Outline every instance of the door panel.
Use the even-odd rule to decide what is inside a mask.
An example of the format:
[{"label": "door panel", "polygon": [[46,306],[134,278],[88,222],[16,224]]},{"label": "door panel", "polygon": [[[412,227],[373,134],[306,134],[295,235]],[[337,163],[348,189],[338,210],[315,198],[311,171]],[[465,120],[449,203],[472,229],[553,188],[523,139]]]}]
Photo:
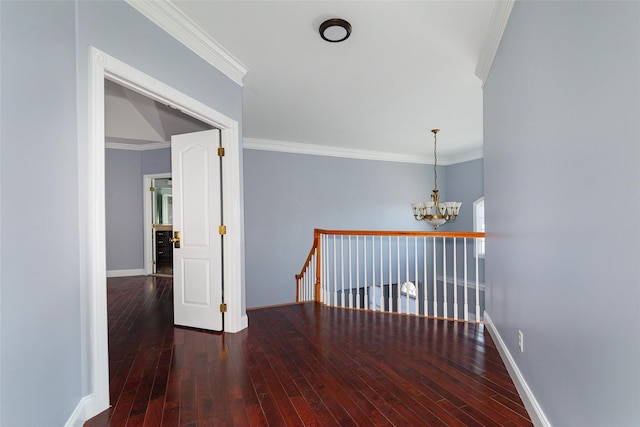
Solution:
[{"label": "door panel", "polygon": [[220,138],[219,130],[213,130],[173,136],[172,143],[173,209],[173,230],[180,233],[180,247],[174,246],[174,324],[211,330],[222,330],[222,314],[219,307],[222,302],[222,252],[221,237],[218,233],[218,227],[221,223],[220,214],[220,163],[217,154]]},{"label": "door panel", "polygon": [[183,302],[193,306],[199,306],[207,308],[211,305],[210,298],[209,288],[197,285],[207,281],[211,274],[210,269],[211,265],[208,260],[196,259],[184,259],[183,264],[184,279],[183,286]]}]

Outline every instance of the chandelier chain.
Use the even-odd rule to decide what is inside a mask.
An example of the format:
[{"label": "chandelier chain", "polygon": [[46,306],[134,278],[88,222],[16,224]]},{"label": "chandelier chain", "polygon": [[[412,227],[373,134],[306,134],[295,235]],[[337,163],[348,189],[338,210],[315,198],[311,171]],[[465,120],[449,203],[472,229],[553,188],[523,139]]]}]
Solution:
[{"label": "chandelier chain", "polygon": [[434,183],[434,190],[437,190],[437,141],[437,132],[434,132],[434,178],[435,176]]}]

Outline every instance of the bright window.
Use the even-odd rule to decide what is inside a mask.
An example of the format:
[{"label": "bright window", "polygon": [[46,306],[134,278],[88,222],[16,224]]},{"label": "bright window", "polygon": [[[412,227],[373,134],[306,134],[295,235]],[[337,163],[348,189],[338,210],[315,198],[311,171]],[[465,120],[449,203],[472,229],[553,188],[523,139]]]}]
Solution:
[{"label": "bright window", "polygon": [[[485,232],[485,226],[484,203],[484,196],[476,200],[473,205],[474,225],[474,231],[479,232]],[[479,257],[483,258],[485,254],[485,238],[477,240],[477,252]]]}]

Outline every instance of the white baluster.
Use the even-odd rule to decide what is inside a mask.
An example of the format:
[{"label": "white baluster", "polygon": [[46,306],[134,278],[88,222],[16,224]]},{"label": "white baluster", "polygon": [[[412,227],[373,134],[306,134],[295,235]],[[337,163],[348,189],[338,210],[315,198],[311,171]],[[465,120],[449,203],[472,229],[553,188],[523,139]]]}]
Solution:
[{"label": "white baluster", "polygon": [[361,308],[360,305],[360,269],[359,246],[359,236],[355,235],[356,255],[356,308]]},{"label": "white baluster", "polygon": [[392,260],[391,241],[392,237],[388,235],[388,252],[389,274],[389,282],[388,286],[389,292],[389,300],[388,311],[391,312],[393,311],[393,307],[392,286]]},{"label": "white baluster", "polygon": [[381,287],[380,294],[380,312],[384,311],[384,291],[383,293],[384,285],[384,281],[383,274],[384,276],[383,267],[383,236],[380,236],[380,289]]},{"label": "white baluster", "polygon": [[[309,288],[309,278],[312,274],[305,274],[305,276],[304,281],[305,279],[304,288],[304,297],[305,301],[309,299],[309,292],[308,294]],[[310,260],[309,268],[308,273],[314,272],[313,271],[313,264],[315,260],[315,254],[311,261]],[[313,275],[315,276],[315,272]]]},{"label": "white baluster", "polygon": [[372,300],[371,298],[372,303],[370,309],[374,310],[375,312],[376,304],[376,275],[375,252],[375,236],[371,236],[372,246],[372,282]]},{"label": "white baluster", "polygon": [[[408,242],[409,236],[405,236],[405,272],[406,282],[409,282],[409,247]],[[405,313],[409,315],[409,302],[410,302],[408,285],[407,284],[405,303]]]},{"label": "white baluster", "polygon": [[438,317],[437,298],[437,270],[436,243],[436,239],[434,235],[433,240],[433,297],[434,299],[433,303],[434,313],[434,317]]},{"label": "white baluster", "polygon": [[419,314],[419,299],[420,293],[419,289],[418,270],[418,260],[417,262],[418,254],[418,243],[417,245],[418,237],[414,235],[413,241],[414,239],[414,265],[415,291],[416,289],[415,295],[415,299],[416,307],[415,314]]},{"label": "white baluster", "polygon": [[320,260],[317,264],[317,268],[320,275],[320,294],[316,296],[315,287],[314,288],[314,298],[318,298],[318,300],[322,302],[322,291],[323,283],[322,283],[324,279],[322,276],[322,272],[324,271],[324,266],[325,258],[323,250],[322,252],[323,245],[324,237],[325,236],[321,235],[320,240],[319,248],[318,248]]},{"label": "white baluster", "polygon": [[480,315],[479,292],[479,268],[478,245],[478,239],[474,239],[476,243],[475,246],[475,273],[476,293],[475,291],[476,297],[476,305],[475,309],[476,313],[476,323],[481,321]]},{"label": "white baluster", "polygon": [[336,241],[337,237],[334,233],[333,238],[333,305],[338,305],[338,265],[337,260]]},{"label": "white baluster", "polygon": [[397,236],[396,239],[397,260],[396,264],[397,268],[397,289],[398,293],[397,304],[397,309],[394,311],[400,314],[401,310],[401,293],[400,291],[401,283],[400,252],[400,245],[399,241],[401,236]]},{"label": "white baluster", "polygon": [[326,260],[326,264],[325,284],[326,282],[325,291],[325,302],[326,304],[330,304],[330,294],[331,296],[330,289],[330,258],[328,257],[329,251],[329,235],[327,235],[326,238],[326,244],[325,249],[326,247],[325,253],[326,251],[327,256],[325,256]]},{"label": "white baluster", "polygon": [[467,253],[468,249],[467,244],[467,238],[464,238],[464,303],[463,307],[464,313],[464,320],[468,322],[468,281],[467,272],[468,272],[467,265],[468,267],[467,258]]},{"label": "white baluster", "polygon": [[349,235],[348,238],[348,251],[349,261],[348,265],[349,279],[349,308],[353,308],[353,291],[352,268],[352,252],[351,239],[351,235]]},{"label": "white baluster", "polygon": [[310,276],[309,291],[309,299],[313,301],[316,299],[316,279],[319,267],[317,258],[318,258],[317,254],[314,260],[313,274],[311,278]]},{"label": "white baluster", "polygon": [[364,309],[368,309],[368,293],[367,270],[367,261],[366,240],[366,236],[367,235],[363,236],[363,266],[364,272],[363,270],[364,278],[364,302],[363,307]]},{"label": "white baluster", "polygon": [[424,305],[424,315],[427,316],[428,314],[428,293],[427,288],[428,290],[427,269],[427,243],[426,236],[423,236],[423,267],[424,293],[423,298],[424,302],[423,307]]},{"label": "white baluster", "polygon": [[340,236],[341,259],[341,291],[342,289],[341,296],[341,307],[345,308],[345,304],[344,273],[344,242],[343,235]]},{"label": "white baluster", "polygon": [[446,240],[443,236],[442,240],[443,256],[443,314],[444,318],[448,318],[448,296],[447,298],[448,293],[447,272],[447,255],[446,244]]},{"label": "white baluster", "polygon": [[328,284],[329,280],[328,271],[329,267],[328,252],[328,235],[324,235],[323,240],[324,256],[322,257],[323,267],[321,278],[321,301],[326,304],[327,300],[326,296],[328,291]]},{"label": "white baluster", "polygon": [[453,286],[454,300],[453,305],[454,303],[454,319],[458,320],[458,314],[459,310],[458,307],[458,303],[457,274],[457,238],[453,237],[453,282],[454,282]]},{"label": "white baluster", "polygon": [[311,283],[312,279],[315,283],[315,276],[316,278],[315,269],[316,256],[314,255],[311,262],[311,272],[312,274],[307,276],[306,279],[306,283],[305,298],[307,301],[311,299]]}]

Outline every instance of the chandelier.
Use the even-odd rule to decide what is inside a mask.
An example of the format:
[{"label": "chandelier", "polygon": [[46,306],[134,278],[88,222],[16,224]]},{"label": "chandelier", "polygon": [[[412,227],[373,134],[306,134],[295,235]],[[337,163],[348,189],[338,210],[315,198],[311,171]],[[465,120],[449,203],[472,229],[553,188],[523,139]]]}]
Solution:
[{"label": "chandelier", "polygon": [[446,223],[456,221],[462,202],[440,202],[439,197],[439,191],[437,185],[437,134],[440,129],[434,129],[431,131],[434,135],[434,188],[431,195],[431,201],[427,202],[412,203],[413,214],[416,220],[421,221],[425,221],[432,225],[436,229]]}]

